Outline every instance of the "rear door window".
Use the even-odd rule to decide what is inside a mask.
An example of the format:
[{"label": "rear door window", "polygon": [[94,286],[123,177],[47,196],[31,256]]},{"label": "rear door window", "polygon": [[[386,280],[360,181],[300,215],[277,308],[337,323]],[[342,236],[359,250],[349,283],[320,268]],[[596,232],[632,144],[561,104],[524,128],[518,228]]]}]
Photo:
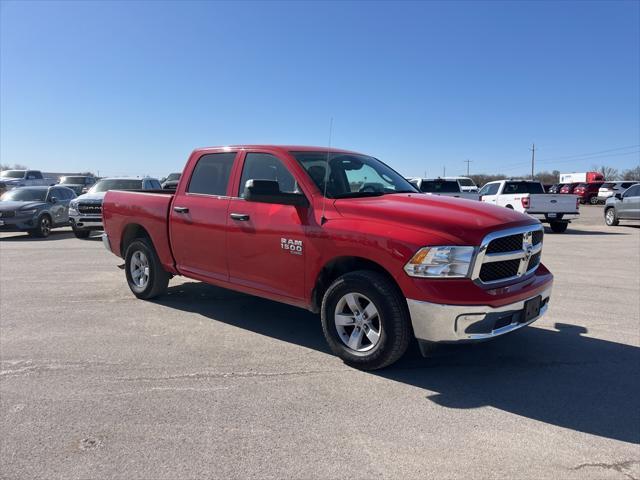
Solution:
[{"label": "rear door window", "polygon": [[507,182],[505,185],[504,194],[537,194],[544,193],[544,190],[541,184],[534,182]]},{"label": "rear door window", "polygon": [[239,188],[239,196],[243,198],[245,194],[246,182],[251,179],[258,180],[268,180],[277,181],[281,192],[290,193],[295,193],[298,189],[294,178],[291,174],[278,158],[272,154],[262,153],[247,153],[244,163]]},{"label": "rear door window", "polygon": [[625,198],[629,197],[633,197],[640,196],[640,185],[636,185],[631,187],[623,194]]},{"label": "rear door window", "polygon": [[224,152],[204,155],[199,159],[193,171],[187,190],[188,193],[223,196],[226,195],[230,176],[236,155],[236,152]]}]

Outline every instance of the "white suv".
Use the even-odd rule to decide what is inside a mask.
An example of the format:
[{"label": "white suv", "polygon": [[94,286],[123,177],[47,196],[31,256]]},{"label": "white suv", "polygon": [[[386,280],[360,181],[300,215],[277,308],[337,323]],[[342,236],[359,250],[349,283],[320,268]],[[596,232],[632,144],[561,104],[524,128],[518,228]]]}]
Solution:
[{"label": "white suv", "polygon": [[599,203],[605,203],[607,199],[614,196],[619,193],[623,193],[626,189],[637,183],[637,181],[619,181],[615,182],[607,182],[602,185],[599,189],[597,199]]}]

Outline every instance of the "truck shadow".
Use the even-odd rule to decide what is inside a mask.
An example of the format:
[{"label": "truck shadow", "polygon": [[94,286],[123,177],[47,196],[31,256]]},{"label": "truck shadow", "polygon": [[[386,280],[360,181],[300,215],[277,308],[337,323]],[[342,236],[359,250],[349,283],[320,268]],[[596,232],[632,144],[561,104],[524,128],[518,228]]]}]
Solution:
[{"label": "truck shadow", "polygon": [[73,232],[64,230],[52,230],[49,236],[45,238],[33,237],[26,233],[16,232],[15,235],[7,236],[0,237],[0,242],[46,242],[74,238]]},{"label": "truck shadow", "polygon": [[[427,400],[446,408],[459,409],[490,407],[564,428],[631,443],[640,443],[640,348],[588,337],[586,329],[577,325],[555,324],[555,331],[529,327],[511,335],[483,344],[437,347],[429,358],[422,358],[415,346],[394,366],[370,374],[423,389]],[[191,312],[263,335],[331,354],[324,340],[318,316],[304,310],[198,283],[191,282],[169,288],[169,294],[155,302],[167,307]],[[426,417],[417,421],[432,421]]]}]

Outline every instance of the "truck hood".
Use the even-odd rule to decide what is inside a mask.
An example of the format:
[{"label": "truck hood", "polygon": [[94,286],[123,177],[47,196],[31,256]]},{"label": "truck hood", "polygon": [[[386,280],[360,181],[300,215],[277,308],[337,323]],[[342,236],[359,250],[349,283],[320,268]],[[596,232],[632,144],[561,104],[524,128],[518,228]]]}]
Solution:
[{"label": "truck hood", "polygon": [[524,214],[502,207],[491,205],[477,201],[441,196],[417,194],[389,194],[384,196],[336,200],[334,204],[339,214],[345,217],[353,217],[379,223],[391,223],[400,228],[404,227],[424,231],[431,239],[435,238],[461,245],[479,245],[484,237],[491,232],[518,226],[539,224],[538,220]]},{"label": "truck hood", "polygon": [[102,202],[107,192],[99,192],[95,193],[89,193],[78,196],[75,200],[80,201],[92,201],[96,203],[98,203]]},{"label": "truck hood", "polygon": [[45,205],[47,202],[33,201],[0,201],[0,211],[15,211],[21,209],[26,209],[39,208]]}]

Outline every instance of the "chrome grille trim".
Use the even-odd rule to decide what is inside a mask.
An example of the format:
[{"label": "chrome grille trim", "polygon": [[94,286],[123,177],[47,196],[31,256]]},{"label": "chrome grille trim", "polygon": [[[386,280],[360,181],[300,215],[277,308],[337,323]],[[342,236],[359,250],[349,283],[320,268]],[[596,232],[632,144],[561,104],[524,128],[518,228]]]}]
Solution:
[{"label": "chrome grille trim", "polygon": [[[535,266],[527,271],[530,259],[536,255],[541,254],[543,243],[543,226],[540,224],[508,229],[490,233],[483,240],[477,251],[474,261],[473,270],[470,278],[479,285],[490,286],[498,286],[516,281],[522,280],[535,272],[540,263],[538,261]],[[480,278],[480,273],[484,264],[511,260],[515,260],[520,259],[520,265],[517,275],[496,280],[483,282]],[[494,240],[520,234],[523,236],[522,248],[519,250],[508,252],[487,253],[490,244]],[[534,244],[534,236],[536,240],[540,239],[539,243]]]}]

